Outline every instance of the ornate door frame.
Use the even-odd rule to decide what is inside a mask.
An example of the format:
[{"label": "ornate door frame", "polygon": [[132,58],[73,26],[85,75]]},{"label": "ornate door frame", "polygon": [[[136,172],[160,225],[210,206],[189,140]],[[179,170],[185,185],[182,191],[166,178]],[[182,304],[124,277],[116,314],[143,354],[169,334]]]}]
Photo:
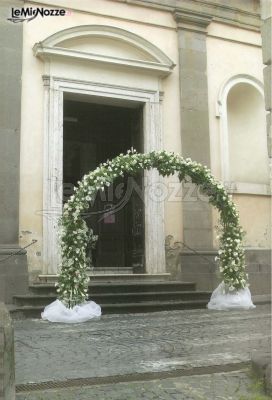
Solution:
[{"label": "ornate door frame", "polygon": [[[160,103],[160,92],[114,85],[108,85],[92,82],[68,79],[60,77],[43,75],[44,89],[44,162],[43,185],[43,249],[44,273],[51,274],[56,274],[59,261],[58,240],[58,219],[62,212],[63,170],[63,109],[64,93],[68,92],[76,94],[82,94],[100,98],[120,99],[124,101],[139,103],[143,105],[144,152],[162,149],[162,129]],[[145,171],[145,191],[144,195],[145,203],[145,258],[146,272],[152,274],[165,272],[164,219],[164,202],[154,200],[150,194],[153,185],[162,180],[157,171]]]}]

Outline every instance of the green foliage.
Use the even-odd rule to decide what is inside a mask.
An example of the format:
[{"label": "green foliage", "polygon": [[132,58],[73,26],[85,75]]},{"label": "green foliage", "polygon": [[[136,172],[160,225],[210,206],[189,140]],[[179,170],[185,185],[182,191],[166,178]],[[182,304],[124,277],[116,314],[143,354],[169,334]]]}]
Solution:
[{"label": "green foliage", "polygon": [[267,394],[268,395],[264,394],[265,384],[265,383],[264,379],[261,379],[257,376],[251,371],[250,375],[249,373],[249,378],[251,379],[251,383],[249,387],[248,386],[248,391],[251,395],[245,397],[244,395],[240,397],[239,396],[239,400],[272,400],[272,396]]},{"label": "green foliage", "polygon": [[104,190],[105,186],[109,186],[117,177],[124,176],[125,173],[136,174],[142,170],[154,168],[164,177],[178,173],[180,181],[188,178],[200,187],[203,193],[207,195],[210,203],[218,209],[220,214],[221,232],[219,236],[219,249],[217,258],[221,275],[229,291],[247,287],[247,275],[245,271],[245,257],[242,245],[243,232],[239,222],[238,213],[230,197],[221,183],[217,182],[207,167],[175,154],[164,151],[153,152],[142,154],[132,150],[125,154],[121,154],[112,160],[102,164],[93,171],[83,177],[74,193],[64,207],[63,214],[60,221],[61,269],[58,284],[58,298],[70,308],[77,304],[83,303],[88,298],[88,284],[86,250],[88,243],[95,241],[88,229],[82,214],[89,208],[89,202],[93,200],[98,190]]},{"label": "green foliage", "polygon": [[244,396],[239,397],[239,400],[271,400],[272,398],[271,396],[269,396],[261,394],[252,394],[252,396],[251,394],[249,398],[248,395],[246,397]]}]

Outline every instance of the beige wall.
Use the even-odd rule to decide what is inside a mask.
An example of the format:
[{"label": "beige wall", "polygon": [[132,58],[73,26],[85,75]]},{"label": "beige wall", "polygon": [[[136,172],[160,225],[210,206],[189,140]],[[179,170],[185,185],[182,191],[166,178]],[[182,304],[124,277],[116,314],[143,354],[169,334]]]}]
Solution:
[{"label": "beige wall", "polygon": [[[247,249],[271,249],[271,199],[269,196],[253,195],[236,195],[231,196],[239,212],[240,219],[240,223],[245,233],[244,239],[244,244]],[[215,225],[217,225],[219,216],[217,210],[214,210],[213,217]],[[215,247],[219,246],[216,238],[217,232],[215,229],[214,242]]]},{"label": "beige wall", "polygon": [[[32,50],[34,44],[61,30],[78,25],[102,24],[121,28],[141,36],[158,47],[177,65],[172,73],[162,81],[157,89],[163,92],[162,111],[162,119],[164,146],[166,150],[182,153],[180,133],[180,116],[178,54],[178,41],[175,21],[170,13],[117,2],[104,0],[96,1],[82,0],[78,3],[74,0],[49,0],[45,3],[72,9],[71,16],[60,18],[37,18],[23,25],[24,30],[22,90],[21,157],[20,218],[21,245],[27,245],[32,238],[38,239],[38,243],[30,248],[28,254],[30,271],[42,271],[42,259],[43,157],[44,109],[44,93],[42,75],[51,73],[69,77],[144,88],[154,87],[154,78],[143,74],[118,72],[80,63],[59,61],[51,64],[47,71],[43,62],[35,57]],[[211,161],[212,171],[220,180],[221,176],[220,153],[220,122],[216,114],[216,103],[220,88],[225,81],[236,74],[248,74],[262,81],[261,37],[259,33],[212,22],[208,28],[207,47],[207,65],[209,100],[209,116],[211,144]],[[242,224],[248,232],[246,243],[249,246],[269,247],[267,220],[269,211],[269,198],[264,196],[236,195],[235,201],[239,207]],[[182,238],[182,202],[178,200],[166,203],[165,210],[166,235],[171,234],[178,240]],[[256,230],[249,222],[254,209],[259,211],[254,216]],[[104,42],[99,44],[106,49],[108,44]],[[25,7],[36,5],[33,3],[25,3]],[[86,48],[87,44],[83,41],[80,45]],[[119,52],[125,51],[121,45]],[[214,213],[214,223],[216,223],[216,213]],[[174,177],[171,181],[178,181]]]},{"label": "beige wall", "polygon": [[208,80],[209,102],[209,118],[211,145],[211,154],[212,152],[211,163],[212,171],[220,180],[222,176],[221,165],[220,132],[220,120],[217,115],[217,103],[219,96],[220,90],[226,81],[236,75],[242,74],[251,76],[257,79],[261,82],[263,81],[262,74],[261,38],[259,33],[242,29],[231,27],[217,23],[213,23],[208,27],[207,48],[207,68]]},{"label": "beige wall", "polygon": [[241,195],[234,195],[233,199],[237,207],[240,214],[240,220],[242,225],[245,232],[244,242],[246,247],[251,248],[271,248],[271,199],[267,196]]},{"label": "beige wall", "polygon": [[248,84],[239,83],[230,89],[227,100],[227,118],[229,138],[230,181],[242,182],[261,183],[269,184],[269,169],[266,134],[266,122],[264,102],[263,97],[256,88]]},{"label": "beige wall", "polygon": [[[86,63],[67,61],[60,59],[51,63],[47,69],[42,61],[33,56],[32,49],[35,43],[43,40],[54,33],[73,26],[97,24],[115,26],[134,33],[148,40],[162,50],[174,63],[178,65],[178,47],[173,18],[166,13],[154,11],[147,13],[145,9],[134,7],[133,18],[137,21],[131,21],[131,8],[123,4],[112,3],[110,8],[108,1],[93,2],[91,7],[89,2],[81,1],[79,7],[91,8],[92,13],[84,13],[73,10],[71,16],[56,19],[52,18],[38,18],[24,25],[23,76],[22,101],[23,105],[22,114],[21,180],[20,197],[20,232],[31,232],[31,234],[21,234],[21,245],[27,244],[30,236],[38,240],[37,245],[28,253],[30,270],[42,271],[42,222],[43,204],[43,154],[44,104],[42,74],[49,74],[68,78],[141,88],[146,90],[155,88],[163,93],[162,107],[162,120],[164,143],[163,148],[181,153],[179,109],[179,72],[177,66],[170,76],[161,81],[158,87],[158,79],[150,75],[134,71],[133,73],[94,65]],[[182,234],[182,221],[181,202],[172,202],[165,205],[166,234],[172,234],[179,239]],[[120,55],[128,53],[125,45],[115,49]],[[104,40],[100,43],[96,42],[95,47],[100,44],[99,50],[107,48]],[[90,45],[83,40],[79,45],[85,49]],[[79,4],[74,2],[63,2],[59,1],[58,4],[72,5]],[[114,16],[102,16],[110,11]],[[64,44],[73,47],[74,42]],[[113,50],[109,47],[109,53]]]},{"label": "beige wall", "polygon": [[[263,82],[262,68],[261,39],[260,33],[212,22],[208,29],[207,46],[207,64],[209,99],[209,116],[211,147],[211,168],[214,175],[221,181],[223,174],[221,162],[222,158],[222,134],[222,122],[220,114],[219,95],[224,84],[231,78],[237,75],[249,76],[259,82]],[[233,141],[234,145],[230,160],[230,170],[235,171],[232,180],[257,183],[268,183],[268,162],[266,145],[265,124],[259,102],[258,109],[251,111],[248,121],[240,121],[239,133],[243,135],[244,141],[236,136]],[[239,194],[234,195],[233,199],[239,210],[241,218],[241,224],[246,232],[245,243],[247,247],[271,248],[269,233],[271,203],[270,196],[254,195],[254,189],[250,188],[249,193]],[[251,115],[256,111],[259,122],[263,119],[263,126],[258,126],[258,133],[261,137],[259,141],[253,131],[248,132],[248,122],[257,123]],[[245,147],[246,158],[253,154],[254,141],[258,141],[253,160],[246,160],[242,163],[238,158],[240,152],[243,157],[243,147]],[[214,210],[213,215],[214,225],[217,225],[218,213]],[[237,96],[231,100],[234,113],[235,106],[234,102],[240,102]],[[255,100],[260,100],[261,95],[257,93]],[[249,91],[257,91],[254,87],[250,87]],[[214,242],[217,246],[215,238],[216,233],[214,230]],[[243,95],[249,95],[245,89]],[[238,160],[234,166],[235,159]]]}]

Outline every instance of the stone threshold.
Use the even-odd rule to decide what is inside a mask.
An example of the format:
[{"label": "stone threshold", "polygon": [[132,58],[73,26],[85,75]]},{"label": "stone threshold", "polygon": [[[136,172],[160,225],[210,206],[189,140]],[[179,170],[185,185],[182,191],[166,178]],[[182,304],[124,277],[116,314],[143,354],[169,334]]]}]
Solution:
[{"label": "stone threshold", "polygon": [[[166,280],[170,279],[171,275],[170,273],[153,274],[145,273],[133,273],[135,274],[129,273],[130,274],[124,273],[119,274],[117,273],[112,274],[106,273],[100,273],[90,272],[89,271],[88,276],[93,279],[114,279],[112,280],[123,279],[133,280],[142,279],[147,279],[162,280],[160,279]],[[56,282],[58,278],[59,274],[43,274],[38,276],[39,280],[39,283],[50,282]]]},{"label": "stone threshold", "polygon": [[252,298],[254,304],[267,304],[271,303],[271,295],[269,294],[266,294],[262,295],[253,295]]}]

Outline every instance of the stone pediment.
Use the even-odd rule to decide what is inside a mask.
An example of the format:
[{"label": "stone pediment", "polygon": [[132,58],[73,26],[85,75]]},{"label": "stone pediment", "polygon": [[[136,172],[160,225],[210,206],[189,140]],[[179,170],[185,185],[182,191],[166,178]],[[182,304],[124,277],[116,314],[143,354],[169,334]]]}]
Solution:
[{"label": "stone pediment", "polygon": [[56,33],[41,42],[35,44],[33,49],[34,55],[43,59],[49,59],[59,57],[105,64],[148,71],[161,76],[167,75],[171,72],[175,65],[169,57],[157,47],[145,39],[133,33],[119,28],[99,25],[91,25],[89,26],[79,26],[67,29]]}]

